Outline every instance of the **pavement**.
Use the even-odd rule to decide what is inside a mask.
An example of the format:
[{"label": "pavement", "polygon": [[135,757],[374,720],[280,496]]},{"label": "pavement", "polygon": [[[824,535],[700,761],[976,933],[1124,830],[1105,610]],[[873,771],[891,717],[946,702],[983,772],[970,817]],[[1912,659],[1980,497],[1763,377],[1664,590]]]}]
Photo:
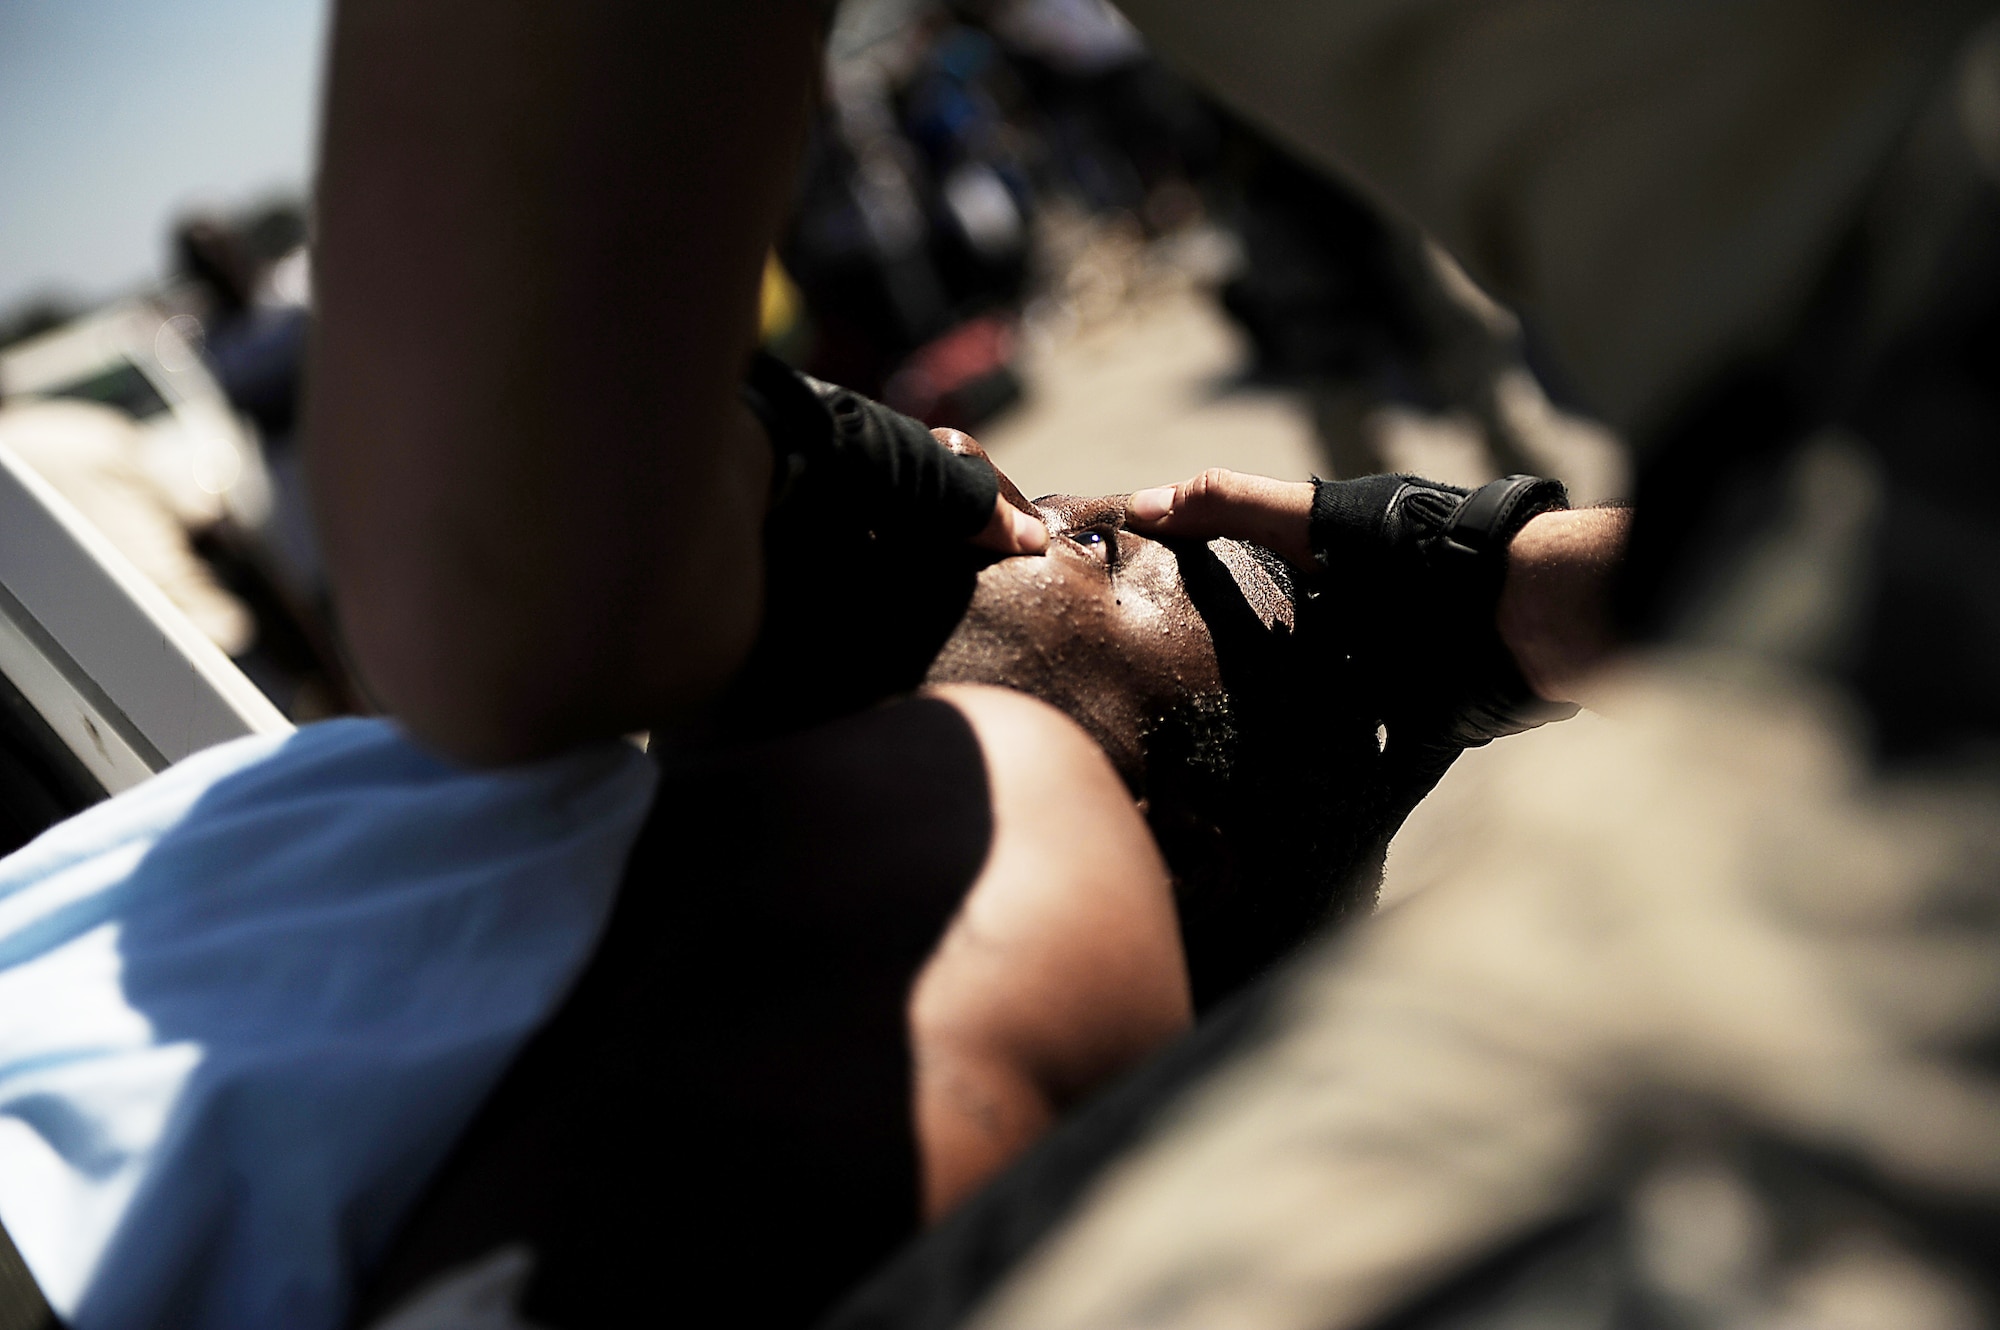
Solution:
[{"label": "pavement", "polygon": [[1249,357],[1248,345],[1199,279],[1170,271],[1147,275],[1110,310],[1094,313],[1030,312],[1020,366],[1026,386],[1025,403],[978,435],[998,465],[1029,495],[1118,493],[1186,478],[1211,465],[1302,480],[1327,470],[1304,393],[1239,383]]},{"label": "pavement", "polygon": [[[1479,425],[1468,414],[1427,412],[1354,389],[1273,387],[1251,381],[1249,343],[1220,308],[1215,292],[1238,258],[1224,234],[1201,226],[1148,243],[1114,224],[1058,219],[1044,239],[1049,292],[1028,305],[1017,367],[1026,385],[1023,403],[976,433],[995,461],[1027,494],[1107,494],[1175,481],[1215,465],[1293,480],[1378,470],[1408,471],[1451,483],[1478,485],[1500,474]],[[1564,479],[1579,505],[1628,497],[1627,464],[1620,442],[1599,424],[1556,408],[1524,369],[1501,373],[1493,394],[1535,470]]]}]

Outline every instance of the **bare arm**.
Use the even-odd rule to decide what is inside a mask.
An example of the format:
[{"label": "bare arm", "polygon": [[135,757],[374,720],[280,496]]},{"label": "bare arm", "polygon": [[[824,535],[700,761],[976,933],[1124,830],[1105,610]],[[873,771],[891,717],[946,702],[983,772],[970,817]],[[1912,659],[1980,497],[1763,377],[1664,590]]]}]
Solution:
[{"label": "bare arm", "polygon": [[1508,567],[1498,608],[1498,629],[1527,682],[1537,694],[1549,700],[1587,702],[1588,676],[1617,647],[1610,594],[1629,535],[1631,510],[1618,507],[1542,513],[1524,526],[1508,548]]},{"label": "bare arm", "polygon": [[811,3],[576,0],[562,5],[340,0],[336,10],[318,202],[318,319],[309,414],[311,478],[343,625],[356,660],[375,693],[420,737],[463,761],[504,761],[655,722],[706,696],[741,659],[758,621],[768,448],[735,392],[753,329],[761,261],[780,223],[816,77],[819,17]]}]

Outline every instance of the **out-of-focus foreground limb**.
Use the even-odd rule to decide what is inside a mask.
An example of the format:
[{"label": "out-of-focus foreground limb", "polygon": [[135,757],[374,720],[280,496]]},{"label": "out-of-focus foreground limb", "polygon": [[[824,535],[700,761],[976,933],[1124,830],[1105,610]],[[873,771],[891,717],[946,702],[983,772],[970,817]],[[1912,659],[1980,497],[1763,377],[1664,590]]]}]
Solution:
[{"label": "out-of-focus foreground limb", "polygon": [[819,14],[812,4],[765,0],[726,5],[583,0],[562,4],[340,0],[336,7],[318,195],[317,324],[309,415],[314,499],[347,641],[372,690],[420,738],[461,761],[504,762],[659,721],[708,695],[741,659],[758,622],[769,448],[736,394],[745,357],[754,342],[760,268],[784,210],[818,70]]}]

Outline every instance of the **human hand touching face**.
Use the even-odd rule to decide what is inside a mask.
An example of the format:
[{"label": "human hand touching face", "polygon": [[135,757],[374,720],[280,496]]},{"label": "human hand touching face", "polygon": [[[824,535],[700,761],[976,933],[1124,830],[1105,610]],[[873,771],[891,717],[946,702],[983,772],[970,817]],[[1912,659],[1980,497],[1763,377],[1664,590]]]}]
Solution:
[{"label": "human hand touching face", "polygon": [[[1046,527],[1050,540],[1039,558],[1007,559],[983,569],[966,613],[929,672],[931,681],[995,683],[1039,696],[1072,716],[1103,745],[1122,774],[1138,787],[1145,735],[1164,711],[1223,691],[1211,626],[1188,592],[1189,552],[1130,528],[1125,497],[1051,495],[1032,502],[997,468],[1002,500]],[[1292,597],[1236,539],[1220,538],[1207,543],[1215,578],[1264,631],[1289,632],[1293,621]],[[987,458],[977,442],[956,431],[939,430],[938,440],[962,455]]]},{"label": "human hand touching face", "polygon": [[[1427,751],[1384,747],[1378,737],[1382,717],[1340,658],[1337,613],[1307,634],[1301,588],[1278,553],[1230,538],[1170,539],[1133,529],[1126,495],[1025,497],[1001,475],[1000,489],[1014,505],[1042,516],[1052,537],[1043,556],[992,561],[978,570],[971,597],[925,676],[930,683],[989,683],[1032,694],[1064,711],[1100,744],[1138,802],[1174,877],[1197,1007],[1221,999],[1315,927],[1368,908],[1389,835],[1438,774]],[[961,455],[985,455],[964,435],[939,437]]]},{"label": "human hand touching face", "polygon": [[[1598,509],[1544,511],[1524,525],[1507,548],[1505,576],[1496,609],[1496,628],[1535,694],[1552,701],[1579,701],[1590,674],[1616,647],[1610,593],[1630,529],[1629,509]],[[1197,539],[1232,537],[1263,544],[1300,569],[1317,570],[1318,562],[1309,537],[1315,486],[1215,468],[1179,484],[1146,489],[1131,494],[1126,507],[1127,526],[1153,535]]]},{"label": "human hand touching face", "polygon": [[1309,482],[1290,482],[1213,467],[1180,484],[1143,489],[1130,495],[1126,504],[1126,522],[1135,530],[1160,537],[1200,539],[1227,538],[1250,541],[1273,550],[1302,571],[1316,567],[1308,532],[1315,487]]},{"label": "human hand touching face", "polygon": [[[984,528],[970,539],[973,545],[1005,556],[1042,554],[1047,550],[1050,538],[1048,530],[1039,516],[1016,507],[1004,492],[996,497],[992,517]],[[932,431],[936,435],[944,431]]]}]

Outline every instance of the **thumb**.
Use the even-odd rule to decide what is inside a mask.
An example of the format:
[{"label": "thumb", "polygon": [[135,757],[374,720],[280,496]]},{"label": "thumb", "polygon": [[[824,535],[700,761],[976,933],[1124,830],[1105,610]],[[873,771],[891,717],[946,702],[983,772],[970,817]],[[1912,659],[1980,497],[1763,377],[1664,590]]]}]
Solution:
[{"label": "thumb", "polygon": [[1223,537],[1248,541],[1268,547],[1296,566],[1310,569],[1314,564],[1309,534],[1314,488],[1310,482],[1290,482],[1213,467],[1180,484],[1137,491],[1127,499],[1126,524],[1133,529],[1151,535],[1200,540]]}]

